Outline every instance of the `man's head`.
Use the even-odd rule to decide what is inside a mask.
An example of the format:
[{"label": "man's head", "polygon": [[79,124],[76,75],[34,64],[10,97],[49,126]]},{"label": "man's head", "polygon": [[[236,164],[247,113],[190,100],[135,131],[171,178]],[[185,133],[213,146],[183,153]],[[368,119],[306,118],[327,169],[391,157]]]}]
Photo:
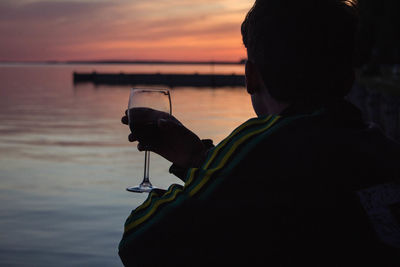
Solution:
[{"label": "man's head", "polygon": [[341,98],[346,95],[352,86],[354,74],[355,37],[357,29],[357,13],[356,0],[257,0],[247,15],[242,25],[243,42],[247,50],[250,67],[259,73],[260,78],[271,96],[279,102],[288,103],[299,101],[307,101],[318,102],[333,98]]}]

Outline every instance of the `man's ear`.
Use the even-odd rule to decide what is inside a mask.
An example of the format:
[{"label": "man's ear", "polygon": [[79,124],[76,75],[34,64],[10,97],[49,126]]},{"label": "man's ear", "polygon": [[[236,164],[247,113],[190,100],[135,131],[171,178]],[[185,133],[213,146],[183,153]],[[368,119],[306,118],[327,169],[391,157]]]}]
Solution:
[{"label": "man's ear", "polygon": [[246,84],[247,92],[251,95],[252,95],[262,88],[262,80],[259,72],[255,64],[252,62],[248,60],[247,62],[246,60],[245,71]]}]

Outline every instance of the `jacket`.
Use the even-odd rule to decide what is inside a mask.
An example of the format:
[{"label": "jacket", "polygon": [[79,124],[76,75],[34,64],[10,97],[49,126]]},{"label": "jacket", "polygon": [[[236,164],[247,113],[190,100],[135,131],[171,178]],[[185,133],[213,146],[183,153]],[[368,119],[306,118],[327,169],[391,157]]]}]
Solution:
[{"label": "jacket", "polygon": [[209,151],[206,159],[199,168],[192,168],[183,171],[184,186],[173,184],[166,190],[153,190],[143,204],[136,208],[126,220],[123,237],[119,246],[119,254],[125,266],[167,266],[171,265],[204,266],[211,264],[233,265],[296,266],[301,264],[316,266],[400,266],[399,254],[400,242],[400,186],[400,145],[385,137],[379,129],[364,123],[358,110],[347,102],[341,101],[334,104],[302,112],[286,112],[279,116],[269,116],[251,119],[241,125],[220,143]]}]

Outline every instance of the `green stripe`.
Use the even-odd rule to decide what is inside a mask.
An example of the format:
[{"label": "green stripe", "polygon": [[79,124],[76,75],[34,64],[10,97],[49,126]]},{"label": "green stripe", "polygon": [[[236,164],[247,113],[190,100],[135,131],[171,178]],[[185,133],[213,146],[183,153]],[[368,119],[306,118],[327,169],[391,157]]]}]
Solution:
[{"label": "green stripe", "polygon": [[[159,202],[166,203],[173,201],[178,195],[176,191],[179,190],[179,192],[183,191],[193,180],[196,174],[197,169],[192,169],[190,172],[193,178],[188,180],[188,181],[183,188],[179,185],[175,184],[171,185],[169,189],[163,196],[159,197],[152,197],[150,201],[146,201],[146,209],[142,209],[141,208],[142,212],[136,213],[137,209],[129,216],[125,224],[125,233],[129,232],[143,223],[158,209],[160,205]],[[136,223],[137,220],[140,220],[140,223]],[[165,201],[166,198],[169,201]]]},{"label": "green stripe", "polygon": [[128,219],[125,224],[125,228],[124,232],[126,233],[132,230],[150,218],[150,217],[158,208],[161,204],[172,201],[176,197],[177,193],[177,191],[182,191],[183,187],[179,185],[175,184],[174,184],[172,185],[171,185],[168,191],[162,196],[157,198],[153,198],[151,202],[148,207],[141,212],[137,213],[134,211]]},{"label": "green stripe", "polygon": [[[139,211],[144,211],[142,215],[138,217],[136,213],[128,219],[130,220],[126,224],[124,238],[121,240],[119,248],[123,248],[125,244],[141,231],[143,227],[138,227],[140,226],[156,214],[159,215],[159,208],[165,204],[169,205],[164,207],[172,207],[177,206],[184,202],[189,196],[186,196],[185,191],[193,194],[194,190],[199,190],[205,183],[200,187],[196,187],[202,179],[197,179],[197,176],[201,177],[198,169],[191,169],[188,173],[188,178],[186,183],[184,189],[178,188],[174,190],[169,189],[168,192],[161,197],[156,196],[152,196],[144,203],[147,206],[138,210]],[[270,117],[263,120],[255,119],[249,120],[250,123],[246,123],[245,127],[239,127],[220,145],[218,150],[214,151],[214,156],[210,155],[207,162],[204,166],[211,164],[213,159],[215,158],[219,150],[227,144],[231,147],[234,145],[229,141],[242,140],[239,138],[243,137],[243,133],[250,133],[253,131],[248,131],[249,127],[261,125],[270,119]],[[147,223],[146,226],[149,227],[150,223]],[[153,223],[156,218],[153,218]]]},{"label": "green stripe", "polygon": [[151,191],[147,198],[146,199],[144,203],[143,203],[134,210],[131,213],[127,219],[126,218],[125,226],[131,222],[133,217],[134,216],[141,210],[149,206],[153,200],[154,199],[157,197],[159,197],[158,193],[155,191]]},{"label": "green stripe", "polygon": [[228,162],[222,170],[222,171],[218,173],[218,179],[214,179],[214,182],[207,187],[206,192],[203,192],[201,197],[206,198],[211,193],[224,181],[223,176],[227,176],[243,159],[250,151],[254,149],[255,146],[272,134],[282,128],[299,119],[318,116],[324,111],[322,110],[318,110],[312,114],[289,117],[284,118],[278,123],[272,126],[271,128],[252,139],[247,143],[245,145],[242,151],[234,156],[231,161]]},{"label": "green stripe", "polygon": [[208,169],[214,168],[219,165],[221,161],[224,157],[236,143],[237,142],[244,137],[263,128],[267,125],[272,121],[280,117],[276,116],[269,116],[262,120],[263,123],[249,126],[244,129],[238,133],[222,148],[220,153],[219,154],[214,160],[213,162]]},{"label": "green stripe", "polygon": [[221,170],[229,161],[229,160],[234,153],[237,148],[250,138],[267,130],[274,125],[279,118],[279,116],[276,116],[271,120],[263,127],[249,133],[236,141],[227,152],[216,167],[208,170],[200,170],[202,171],[197,180],[190,188],[189,195],[191,197],[198,193],[211,179],[217,171]]},{"label": "green stripe", "polygon": [[229,163],[233,166],[224,168],[224,172],[230,172],[234,166],[238,164],[256,145],[278,130],[300,119],[315,117],[321,114],[324,110],[317,110],[317,111],[311,114],[286,117],[283,118],[276,124],[267,131],[264,132],[249,141],[244,148],[238,156],[233,158],[233,160]]},{"label": "green stripe", "polygon": [[[205,170],[205,169],[209,168],[210,165],[214,163],[215,159],[220,153],[221,150],[236,136],[241,134],[241,132],[245,131],[251,127],[259,125],[264,123],[273,117],[270,115],[262,118],[254,118],[250,119],[238,127],[226,138],[210,151],[209,152],[204,163],[201,167],[201,170]],[[191,178],[191,173],[192,172],[188,171],[184,180],[190,182],[185,185],[186,188],[191,182],[193,182],[193,175]]]},{"label": "green stripe", "polygon": [[254,125],[257,125],[262,124],[269,120],[272,116],[268,116],[264,118],[253,118],[247,121],[243,124],[238,127],[226,138],[215,147],[209,154],[202,167],[202,169],[208,169],[217,155],[219,154],[220,150],[236,136]]},{"label": "green stripe", "polygon": [[143,224],[155,215],[159,214],[159,208],[163,205],[172,202],[183,189],[182,188],[178,188],[167,198],[163,198],[153,204],[151,208],[145,215],[141,217],[136,219],[130,224],[126,227],[125,228],[123,237],[119,245],[119,250],[120,250],[132,239],[136,236],[142,227],[138,227],[141,226],[150,227],[149,223],[151,222],[151,221],[143,225]]},{"label": "green stripe", "polygon": [[[161,196],[155,194],[150,196],[145,202],[146,206],[139,209],[130,216],[129,221],[126,225],[127,229],[120,244],[120,249],[136,235],[151,226],[159,218],[169,210],[183,203],[190,197],[202,191],[201,197],[204,197],[213,191],[224,180],[222,176],[228,175],[250,151],[259,143],[270,135],[291,122],[300,118],[309,117],[310,115],[299,116],[284,118],[275,123],[275,119],[278,120],[278,116],[261,119],[252,119],[236,129],[232,134],[217,146],[209,155],[205,163],[201,169],[189,169],[187,176],[187,182],[183,188],[179,186],[173,185],[169,188],[168,192]],[[145,227],[138,227],[151,218],[154,218],[150,222],[145,224]],[[213,179],[218,172],[220,179]],[[312,116],[318,115],[315,112]],[[213,168],[208,169],[211,165]],[[213,180],[212,184],[208,183]],[[206,187],[206,191],[202,190]]]}]

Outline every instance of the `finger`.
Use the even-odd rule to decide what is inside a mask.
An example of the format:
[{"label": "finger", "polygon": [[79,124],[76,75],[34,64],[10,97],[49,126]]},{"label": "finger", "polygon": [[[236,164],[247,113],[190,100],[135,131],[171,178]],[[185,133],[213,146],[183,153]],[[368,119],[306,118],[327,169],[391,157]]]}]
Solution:
[{"label": "finger", "polygon": [[123,116],[121,119],[121,122],[126,125],[130,124],[129,123],[129,120],[127,116]]},{"label": "finger", "polygon": [[140,143],[137,145],[137,149],[140,151],[153,151],[151,146],[150,145],[146,145],[142,143]]},{"label": "finger", "polygon": [[144,145],[140,143],[137,145],[137,149],[140,151],[144,151],[145,149],[144,150]]},{"label": "finger", "polygon": [[137,140],[133,134],[131,134],[133,133],[129,134],[128,139],[130,142],[134,142],[137,141]]}]

